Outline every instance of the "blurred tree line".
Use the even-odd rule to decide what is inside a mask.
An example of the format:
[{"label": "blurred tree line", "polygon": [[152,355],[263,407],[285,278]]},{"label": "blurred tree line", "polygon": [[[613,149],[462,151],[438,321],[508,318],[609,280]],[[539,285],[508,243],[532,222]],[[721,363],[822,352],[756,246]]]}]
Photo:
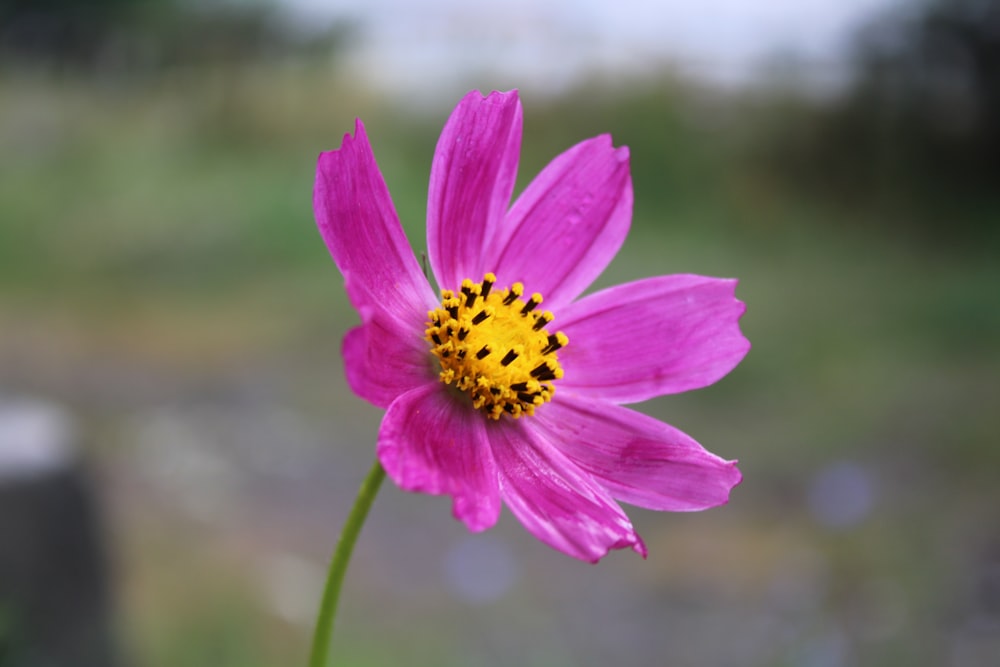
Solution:
[{"label": "blurred tree line", "polygon": [[0,0],[0,65],[40,67],[71,73],[128,74],[177,65],[233,64],[262,59],[272,59],[290,55],[328,55],[348,39],[351,27],[344,23],[305,29],[287,22],[277,6],[264,2],[185,2],[181,0]]},{"label": "blurred tree line", "polygon": [[[859,199],[918,224],[935,239],[996,237],[1000,207],[1000,4],[994,0],[918,0],[873,19],[856,34],[853,49],[853,77],[845,92],[832,101],[808,103],[800,99],[784,117],[778,113],[765,141],[764,154],[783,179],[855,206]],[[789,113],[797,117],[787,123]]]},{"label": "blurred tree line", "polygon": [[[708,202],[723,201],[718,183],[729,179],[745,198],[731,207],[764,206],[771,193],[827,204],[836,219],[891,226],[933,240],[1000,241],[1000,4],[996,0],[913,0],[871,20],[854,36],[850,82],[836,96],[812,97],[797,86],[753,92],[753,102],[704,94],[705,90],[668,79],[623,87],[598,81],[550,103],[548,113],[536,108],[532,123],[544,127],[537,150],[556,151],[578,138],[616,127],[615,140],[632,146],[637,182],[647,202],[704,213]],[[33,67],[72,74],[141,75],[172,66],[236,65],[291,56],[328,57],[349,43],[357,26],[344,22],[305,29],[289,24],[277,5],[266,2],[159,0],[0,0],[0,67]],[[399,140],[421,156],[429,153],[437,118],[420,134],[407,125]],[[240,105],[225,106],[227,128],[232,125],[230,111]],[[719,219],[732,216],[720,208]]]}]

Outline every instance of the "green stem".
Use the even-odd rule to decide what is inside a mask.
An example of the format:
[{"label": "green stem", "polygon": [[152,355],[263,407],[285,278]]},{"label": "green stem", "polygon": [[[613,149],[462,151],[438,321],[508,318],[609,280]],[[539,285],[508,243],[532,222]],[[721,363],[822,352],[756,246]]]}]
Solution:
[{"label": "green stem", "polygon": [[333,633],[338,601],[344,578],[356,541],[375,497],[385,476],[385,471],[377,459],[362,484],[357,497],[339,538],[330,566],[315,628],[309,667],[326,667],[328,658],[330,644]]}]

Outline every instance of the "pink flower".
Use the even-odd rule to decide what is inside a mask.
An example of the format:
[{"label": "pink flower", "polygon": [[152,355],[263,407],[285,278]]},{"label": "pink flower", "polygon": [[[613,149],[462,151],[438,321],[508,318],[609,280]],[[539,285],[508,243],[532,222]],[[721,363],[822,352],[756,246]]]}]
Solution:
[{"label": "pink flower", "polygon": [[741,477],[734,463],[711,454],[680,430],[619,405],[703,387],[725,376],[750,349],[737,324],[746,307],[734,297],[736,281],[691,275],[660,276],[621,285],[578,298],[618,252],[630,225],[633,198],[627,147],[614,148],[607,134],[584,141],[555,158],[510,206],[521,142],[522,109],[516,91],[483,96],[474,90],[463,98],[444,127],[433,158],[428,198],[427,249],[431,268],[442,293],[436,296],[405,236],[360,120],[338,150],[320,154],[314,192],[314,216],[363,323],[347,333],[342,346],[348,382],[355,394],[387,410],[378,434],[377,454],[388,475],[404,490],[453,496],[453,514],[475,532],[495,525],[503,502],[535,537],[570,556],[595,563],[612,549],[630,547],[645,557],[646,547],[616,500],[655,510],[690,511],[723,504]]}]

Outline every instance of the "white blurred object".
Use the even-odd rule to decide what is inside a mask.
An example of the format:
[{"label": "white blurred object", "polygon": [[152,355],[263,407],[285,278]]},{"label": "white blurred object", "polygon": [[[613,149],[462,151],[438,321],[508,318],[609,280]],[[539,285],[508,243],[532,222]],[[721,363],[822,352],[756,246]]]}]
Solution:
[{"label": "white blurred object", "polygon": [[0,402],[0,610],[8,624],[0,629],[0,660],[1,664],[88,667],[113,667],[118,664],[112,630],[112,616],[99,503],[85,465],[76,424],[67,411],[53,403],[38,399],[1,397]]},{"label": "white blurred object", "polygon": [[70,467],[76,460],[74,441],[75,423],[66,411],[53,403],[37,399],[0,399],[0,481],[7,479],[21,479],[50,474]]}]

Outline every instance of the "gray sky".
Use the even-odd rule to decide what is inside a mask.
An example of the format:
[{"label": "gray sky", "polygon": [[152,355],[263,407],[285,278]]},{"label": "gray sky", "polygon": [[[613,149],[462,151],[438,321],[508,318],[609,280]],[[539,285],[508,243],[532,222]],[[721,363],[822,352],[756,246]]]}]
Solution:
[{"label": "gray sky", "polygon": [[792,53],[807,63],[818,79],[835,78],[847,37],[858,23],[874,12],[907,0],[557,0],[507,0],[502,3],[472,0],[372,0],[357,3],[317,0],[282,0],[305,18],[353,17],[363,26],[363,39],[351,57],[351,66],[370,83],[411,95],[423,89],[482,83],[483,78],[502,84],[558,90],[579,80],[584,71],[638,72],[668,60],[684,72],[724,84],[745,81],[767,61],[773,62]]}]

